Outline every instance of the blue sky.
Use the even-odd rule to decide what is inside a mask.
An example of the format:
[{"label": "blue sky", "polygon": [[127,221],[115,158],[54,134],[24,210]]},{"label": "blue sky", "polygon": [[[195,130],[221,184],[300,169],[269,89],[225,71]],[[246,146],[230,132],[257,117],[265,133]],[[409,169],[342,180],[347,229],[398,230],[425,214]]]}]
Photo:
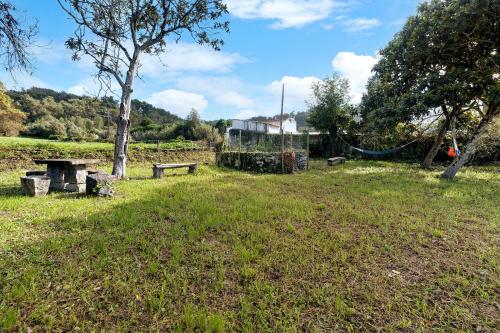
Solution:
[{"label": "blue sky", "polygon": [[[353,103],[358,103],[371,68],[376,61],[376,54],[403,25],[407,17],[415,13],[419,0],[227,0],[230,11],[231,31],[225,38],[226,43],[222,51],[218,52],[193,44],[192,40],[184,39],[178,44],[170,44],[161,61],[152,57],[142,57],[141,80],[136,81],[134,97],[164,108],[183,117],[194,107],[199,111],[203,119],[232,118],[246,118],[257,115],[273,115],[279,113],[281,83],[286,82],[285,111],[306,111],[305,101],[310,98],[310,87],[316,81],[336,71],[350,80]],[[92,77],[96,70],[89,61],[73,62],[64,46],[64,41],[73,34],[74,25],[60,8],[55,0],[12,0],[23,11],[25,16],[37,18],[40,32],[33,53],[35,71],[32,76],[16,73],[17,84],[12,81],[8,74],[3,73],[0,78],[11,89],[28,88],[34,85],[81,94],[93,94],[96,90],[96,84]]]}]

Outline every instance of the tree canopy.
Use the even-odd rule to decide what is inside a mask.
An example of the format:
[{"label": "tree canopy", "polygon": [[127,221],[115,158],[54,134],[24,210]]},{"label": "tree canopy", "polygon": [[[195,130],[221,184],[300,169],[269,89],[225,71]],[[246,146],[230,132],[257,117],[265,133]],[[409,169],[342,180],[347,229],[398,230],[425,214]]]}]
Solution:
[{"label": "tree canopy", "polygon": [[442,142],[445,134],[451,124],[460,114],[474,110],[481,114],[482,105],[494,103],[496,86],[498,87],[500,31],[498,20],[500,13],[499,1],[487,0],[432,0],[421,4],[416,15],[409,18],[403,28],[380,53],[380,58],[373,71],[374,73],[368,84],[368,92],[363,98],[360,108],[364,123],[369,129],[382,131],[395,126],[402,121],[407,123],[428,115],[437,109],[445,118],[436,136],[435,142],[424,162],[428,166]]},{"label": "tree canopy", "polygon": [[134,81],[139,72],[141,54],[159,55],[166,50],[169,43],[177,42],[184,36],[188,36],[201,45],[209,45],[217,51],[224,43],[220,36],[220,32],[229,32],[229,22],[223,19],[228,9],[223,0],[138,0],[134,1],[124,0],[58,0],[61,7],[75,23],[77,27],[75,35],[67,40],[66,45],[73,53],[73,59],[78,61],[83,55],[92,59],[98,71],[96,75],[105,90],[111,90],[111,82],[115,81],[121,89],[120,110],[115,139],[113,174],[119,178],[125,178],[129,134],[131,126],[130,112]]},{"label": "tree canopy", "polygon": [[307,122],[316,129],[329,134],[333,153],[339,153],[338,144],[338,135],[347,130],[353,121],[353,108],[350,103],[349,88],[349,82],[335,73],[331,78],[327,78],[314,84],[312,88],[313,94],[313,99],[309,104],[308,115]]},{"label": "tree canopy", "polygon": [[12,101],[10,97],[6,92],[3,85],[0,82],[0,136],[17,136],[24,127],[23,122],[26,117],[26,115],[14,106]]}]

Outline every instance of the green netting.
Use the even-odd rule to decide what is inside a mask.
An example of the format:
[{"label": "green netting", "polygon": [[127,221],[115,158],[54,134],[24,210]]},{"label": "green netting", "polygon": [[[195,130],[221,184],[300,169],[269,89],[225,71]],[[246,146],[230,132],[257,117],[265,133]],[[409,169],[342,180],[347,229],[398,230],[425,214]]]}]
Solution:
[{"label": "green netting", "polygon": [[[239,130],[230,130],[226,138],[224,146],[224,150],[229,151],[256,152],[260,151],[263,152],[281,152],[282,138],[281,134],[274,134],[251,131]],[[293,150],[298,151],[307,149],[308,133],[304,133],[302,134],[284,134],[283,140],[285,150]]]}]

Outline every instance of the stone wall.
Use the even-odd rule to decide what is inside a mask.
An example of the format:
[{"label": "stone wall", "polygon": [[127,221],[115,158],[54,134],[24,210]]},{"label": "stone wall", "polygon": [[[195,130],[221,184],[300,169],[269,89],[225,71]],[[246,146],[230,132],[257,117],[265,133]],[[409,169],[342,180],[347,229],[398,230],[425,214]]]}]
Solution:
[{"label": "stone wall", "polygon": [[[263,173],[282,173],[281,158],[281,153],[277,152],[248,152],[226,151],[225,152],[217,153],[216,158],[217,165],[240,170]],[[304,151],[295,151],[295,159],[293,165],[293,172],[299,172],[307,169],[307,153]],[[290,173],[291,171],[290,163],[287,163],[287,159],[289,162],[291,153],[287,152],[285,155],[285,172]]]}]

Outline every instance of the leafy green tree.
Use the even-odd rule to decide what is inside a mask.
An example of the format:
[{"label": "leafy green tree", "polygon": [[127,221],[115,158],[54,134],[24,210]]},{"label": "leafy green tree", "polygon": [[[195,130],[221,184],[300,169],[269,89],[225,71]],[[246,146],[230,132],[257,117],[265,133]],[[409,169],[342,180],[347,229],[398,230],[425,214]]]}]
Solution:
[{"label": "leafy green tree", "polygon": [[67,131],[65,123],[56,118],[51,115],[47,115],[38,119],[34,122],[28,125],[24,134],[30,136],[51,139],[66,139],[67,135]]},{"label": "leafy green tree", "polygon": [[24,127],[23,122],[26,118],[26,114],[22,112],[14,106],[10,97],[6,93],[4,87],[0,82],[0,136],[17,136]]},{"label": "leafy green tree", "polygon": [[225,135],[225,134],[227,130],[231,125],[231,120],[227,119],[220,119],[216,121],[215,121],[213,125],[218,131],[220,135]]},{"label": "leafy green tree", "polygon": [[335,73],[331,78],[327,78],[313,85],[313,100],[310,102],[308,111],[309,115],[307,120],[309,124],[318,130],[329,134],[332,151],[334,155],[340,154],[338,135],[347,130],[353,120],[353,108],[350,104],[349,89],[349,84],[347,80],[342,78]]},{"label": "leafy green tree", "polygon": [[399,121],[411,121],[427,115],[434,110],[439,110],[444,119],[437,133],[433,144],[422,164],[425,168],[430,166],[451,124],[457,117],[473,108],[478,109],[481,101],[498,82],[498,73],[500,33],[497,19],[500,14],[500,7],[497,0],[432,0],[421,4],[416,15],[409,18],[404,27],[380,53],[380,59],[374,69],[374,76],[370,82],[367,95],[363,100],[362,107],[365,111],[365,121],[374,121],[379,124],[384,121],[393,125]]},{"label": "leafy green tree", "polygon": [[155,107],[147,102],[136,100],[138,99],[133,99],[131,103],[131,119],[132,123],[139,123],[147,119],[156,124],[167,125],[172,124],[181,120],[182,119],[175,115],[164,109]]},{"label": "leafy green tree", "polygon": [[140,67],[140,58],[144,53],[158,55],[165,51],[168,43],[177,41],[184,36],[191,36],[198,44],[206,44],[218,51],[223,43],[218,33],[229,31],[229,23],[222,19],[227,12],[227,6],[223,0],[138,0],[134,1],[122,0],[111,1],[99,0],[57,0],[62,8],[77,25],[76,35],[66,41],[66,45],[73,53],[73,59],[77,60],[84,55],[92,59],[98,71],[97,76],[105,88],[110,87],[112,80],[118,83],[121,89],[120,108],[115,145],[113,175],[123,179],[126,175],[126,167],[130,122],[131,104],[134,82]]}]

